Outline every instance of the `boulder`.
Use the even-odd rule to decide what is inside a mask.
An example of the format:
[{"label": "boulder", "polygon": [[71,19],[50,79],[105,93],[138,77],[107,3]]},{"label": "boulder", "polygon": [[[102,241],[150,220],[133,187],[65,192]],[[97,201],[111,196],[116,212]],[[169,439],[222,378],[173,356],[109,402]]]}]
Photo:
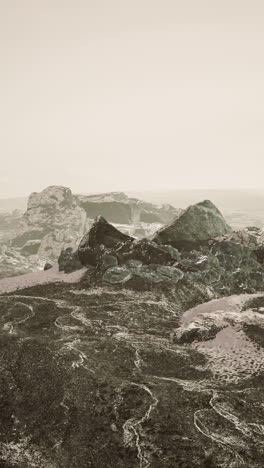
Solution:
[{"label": "boulder", "polygon": [[257,260],[255,252],[251,249],[240,244],[226,240],[215,240],[211,246],[203,246],[198,250],[187,251],[181,252],[181,258],[178,267],[184,271],[188,280],[199,282],[214,288],[215,292],[220,295],[238,294],[247,292],[252,294],[256,291],[264,289],[264,268]]},{"label": "boulder", "polygon": [[188,208],[181,214],[170,224],[161,229],[154,235],[152,239],[159,244],[168,244],[180,249],[190,249],[197,245],[204,244],[208,241],[218,236],[222,236],[232,231],[226,222],[218,208],[209,200],[206,200]]},{"label": "boulder", "polygon": [[116,257],[112,255],[104,255],[102,258],[102,262],[101,267],[102,271],[106,271],[109,268],[113,267],[118,266],[118,261]]},{"label": "boulder", "polygon": [[113,284],[127,283],[126,282],[133,277],[131,270],[127,267],[127,266],[123,265],[124,266],[117,266],[107,269],[102,279],[108,283]]},{"label": "boulder", "polygon": [[89,265],[96,266],[100,262],[105,254],[111,255],[113,252],[117,252],[119,248],[123,246],[125,242],[132,242],[134,238],[122,233],[109,223],[102,216],[98,216],[95,220],[90,230],[82,239],[78,247],[77,251],[80,262],[84,265]]},{"label": "boulder", "polygon": [[153,283],[171,282],[175,283],[184,277],[184,273],[180,270],[175,267],[158,265],[159,264],[141,265],[135,266],[131,263],[129,263],[130,267],[126,264],[121,266],[109,268],[103,276],[103,280],[107,282],[112,284],[125,283],[129,281],[132,277],[136,278],[136,277],[140,278],[146,282]]},{"label": "boulder", "polygon": [[176,249],[164,247],[159,245],[155,242],[149,239],[141,239],[139,240],[135,240],[126,243],[119,249],[118,254],[121,262],[125,262],[129,260],[136,260],[140,261],[145,264],[149,264],[153,263],[165,265],[168,264],[173,264],[179,257],[176,253]]},{"label": "boulder", "polygon": [[69,247],[64,250],[62,250],[58,260],[59,267],[59,271],[63,271],[66,273],[70,273],[74,271],[76,271],[82,268],[83,268],[83,266],[80,262],[77,253],[73,251],[73,249]]}]

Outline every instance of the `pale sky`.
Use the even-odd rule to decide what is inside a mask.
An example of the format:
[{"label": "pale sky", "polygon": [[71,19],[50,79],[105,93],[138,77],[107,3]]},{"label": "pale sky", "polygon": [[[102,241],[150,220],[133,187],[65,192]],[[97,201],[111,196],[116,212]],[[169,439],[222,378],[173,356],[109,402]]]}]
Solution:
[{"label": "pale sky", "polygon": [[117,190],[154,190],[188,188],[263,188],[264,156],[264,0],[0,0],[0,197],[20,196],[56,184],[70,186],[74,192],[85,192]]}]

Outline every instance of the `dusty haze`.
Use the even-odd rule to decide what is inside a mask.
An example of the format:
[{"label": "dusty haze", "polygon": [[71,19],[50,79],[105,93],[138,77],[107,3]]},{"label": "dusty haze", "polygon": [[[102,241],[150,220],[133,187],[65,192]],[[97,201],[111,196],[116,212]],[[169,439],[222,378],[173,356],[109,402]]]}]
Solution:
[{"label": "dusty haze", "polygon": [[22,196],[53,184],[69,185],[75,192],[119,190],[154,190],[188,188],[261,188],[263,184],[264,157],[263,125],[264,93],[263,89],[264,67],[264,5],[262,1],[208,0],[122,0],[70,0],[0,0],[1,93],[0,124],[0,198]]}]

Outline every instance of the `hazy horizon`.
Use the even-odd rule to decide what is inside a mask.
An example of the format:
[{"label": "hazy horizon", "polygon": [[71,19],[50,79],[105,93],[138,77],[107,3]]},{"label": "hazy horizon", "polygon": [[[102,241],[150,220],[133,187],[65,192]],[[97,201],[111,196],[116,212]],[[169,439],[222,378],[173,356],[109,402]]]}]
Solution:
[{"label": "hazy horizon", "polygon": [[0,0],[0,70],[1,74],[0,145],[0,198],[22,197],[51,185],[69,186],[73,192],[139,191],[236,189],[241,190],[263,190],[264,151],[263,127],[264,121],[264,92],[263,88],[264,62],[261,58],[264,44],[264,4],[259,0],[248,1],[226,0],[221,2],[162,0],[134,0],[130,3],[116,0],[75,0],[15,1]]},{"label": "hazy horizon", "polygon": [[[208,191],[208,195],[215,193],[220,193],[228,195],[230,193],[239,195],[248,193],[252,195],[257,195],[264,196],[264,189],[256,188],[219,188],[221,187],[213,188],[185,188],[165,189],[167,188],[157,190],[151,189],[140,189],[135,190],[122,188],[119,190],[111,190],[107,191],[103,190],[99,191],[98,190],[90,191],[89,190],[85,191],[73,190],[72,187],[59,184],[53,184],[56,186],[63,186],[71,189],[72,193],[75,194],[91,195],[111,193],[124,193],[131,197],[136,197],[142,195],[142,198],[144,198],[144,194],[146,194],[147,199],[149,195],[151,199],[153,194],[158,196],[159,194],[164,195],[169,194],[180,193],[189,194],[202,193],[206,194]],[[0,201],[16,199],[19,200],[27,199],[32,192],[28,192],[17,196],[5,197],[0,197]],[[41,192],[51,186],[41,187],[34,192]]]}]

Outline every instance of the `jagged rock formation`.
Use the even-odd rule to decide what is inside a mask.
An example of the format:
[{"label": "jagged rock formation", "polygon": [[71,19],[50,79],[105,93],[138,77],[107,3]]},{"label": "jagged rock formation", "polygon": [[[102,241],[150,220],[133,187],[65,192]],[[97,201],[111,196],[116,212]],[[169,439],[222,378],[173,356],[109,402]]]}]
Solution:
[{"label": "jagged rock formation", "polygon": [[[264,239],[262,231],[256,228],[248,228],[242,231],[231,232],[221,214],[211,202],[205,201],[191,207],[175,219],[171,225],[158,232],[152,239],[137,239],[120,231],[100,216],[94,224],[80,205],[80,199],[64,187],[51,187],[38,194],[32,194],[29,201],[28,208],[19,225],[17,234],[12,241],[12,245],[1,245],[1,256],[0,277],[22,274],[37,269],[42,269],[46,263],[54,264],[60,256],[60,269],[67,271],[73,271],[81,265],[91,265],[100,269],[106,282],[133,281],[140,278],[148,282],[167,282],[181,279],[182,273],[188,280],[196,281],[207,285],[220,295],[261,290],[263,281]],[[123,194],[107,194],[88,197],[90,207],[94,202],[97,211],[103,202],[114,209],[116,203],[124,203],[127,210],[130,205],[128,197]],[[144,202],[138,201],[135,206],[143,208]],[[74,251],[82,238],[77,255]],[[159,269],[164,266],[170,269],[164,270]],[[90,232],[84,236],[91,226]]]},{"label": "jagged rock formation", "polygon": [[215,237],[224,235],[231,232],[231,228],[226,223],[221,213],[212,202],[207,200],[191,206],[176,218],[171,224],[160,229],[152,238],[157,242],[163,244],[169,244],[178,248],[191,248],[197,245],[202,244]]},{"label": "jagged rock formation", "polygon": [[86,266],[91,265],[96,268],[96,273],[98,280],[113,284],[132,282],[139,279],[148,283],[177,282],[184,278],[207,286],[219,296],[240,293],[251,293],[264,290],[264,268],[256,254],[256,247],[253,243],[237,241],[241,238],[241,233],[234,233],[218,238],[212,239],[204,245],[204,243],[196,243],[196,249],[191,250],[184,248],[180,251],[170,245],[163,245],[148,239],[137,240],[123,234],[107,222],[103,217],[96,219],[90,231],[82,240],[77,251],[81,263]]},{"label": "jagged rock formation", "polygon": [[129,236],[119,231],[113,226],[106,221],[101,215],[95,221],[89,232],[84,236],[79,245],[78,250],[78,255],[80,260],[83,265],[91,265],[95,266],[99,262],[100,262],[103,255],[108,254],[110,255],[112,251],[117,251],[119,246],[124,244],[127,241],[132,242],[133,239]]},{"label": "jagged rock formation", "polygon": [[[163,224],[174,217],[180,211],[168,205],[162,207],[158,207],[140,200],[130,198],[122,193],[115,193],[86,196],[82,195],[74,195],[69,188],[58,186],[51,186],[39,193],[34,193],[30,195],[27,209],[23,216],[17,213],[10,215],[0,215],[0,234],[12,249],[16,249],[18,257],[23,256],[25,264],[38,266],[44,262],[55,263],[62,249],[76,248],[83,235],[88,231],[92,224],[95,216],[103,214],[123,232],[128,234],[133,233],[139,238],[152,233]],[[20,265],[20,270],[14,268],[14,275],[23,270],[23,265]]]},{"label": "jagged rock formation", "polygon": [[[115,258],[117,263],[122,264],[126,263],[130,269],[140,265],[158,264],[162,265],[167,264],[173,264],[179,256],[178,251],[172,247],[159,246],[151,240],[145,239],[137,240],[118,231],[115,227],[110,224],[102,217],[97,217],[94,223],[88,234],[84,236],[77,250],[80,261],[83,265],[101,266],[101,263],[106,270],[106,259],[110,257]],[[117,266],[112,264],[108,262],[108,266]]]},{"label": "jagged rock formation", "polygon": [[40,193],[34,193],[29,196],[28,207],[17,229],[17,234],[12,241],[12,246],[21,249],[22,253],[27,254],[37,254],[49,261],[53,261],[59,256],[61,249],[69,247],[74,247],[82,235],[86,218],[83,210],[79,207],[77,202],[70,189],[63,187],[53,186],[55,187],[49,187]]}]

